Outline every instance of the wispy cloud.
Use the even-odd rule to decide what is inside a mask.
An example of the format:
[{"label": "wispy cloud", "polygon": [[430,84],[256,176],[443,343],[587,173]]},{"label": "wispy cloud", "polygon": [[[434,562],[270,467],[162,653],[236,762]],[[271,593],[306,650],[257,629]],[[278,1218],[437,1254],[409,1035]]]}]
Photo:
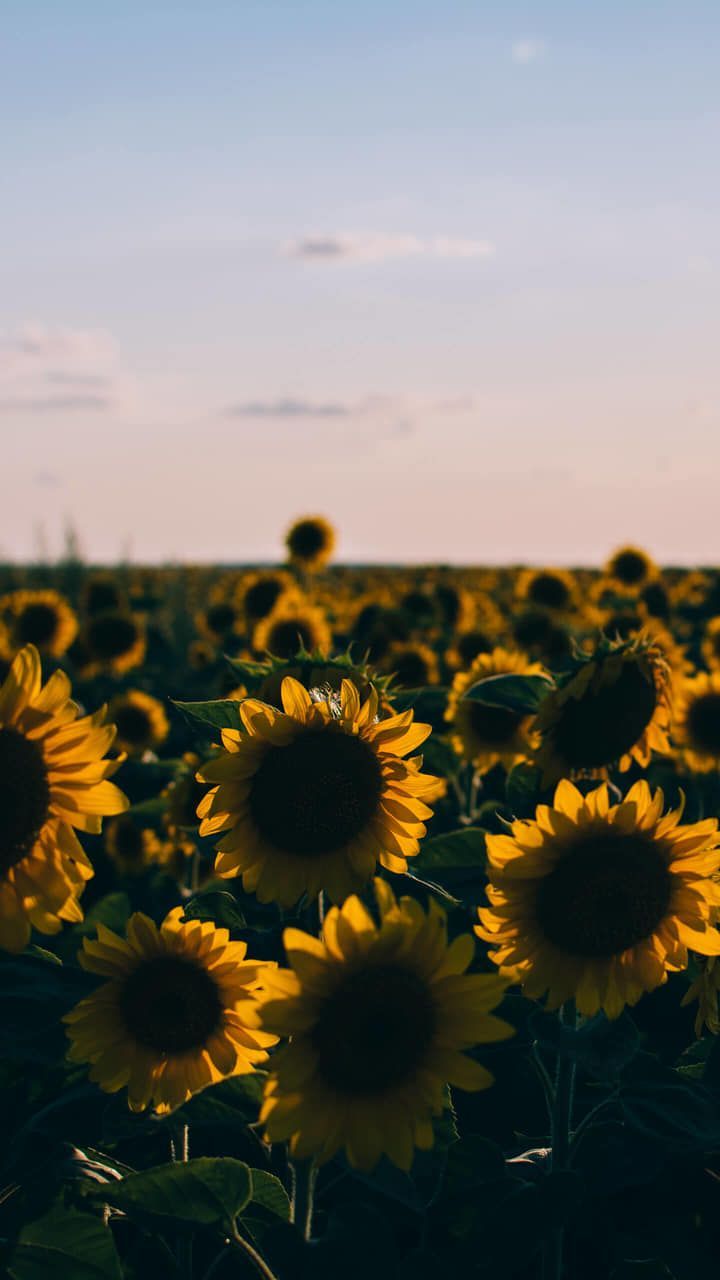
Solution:
[{"label": "wispy cloud", "polygon": [[68,394],[62,395],[41,397],[23,396],[0,398],[0,415],[40,414],[60,412],[105,412],[113,407],[113,401],[109,397],[92,394]]},{"label": "wispy cloud", "polygon": [[48,373],[54,371],[62,375],[76,374],[81,376],[109,369],[117,359],[117,347],[111,335],[102,330],[80,330],[60,327],[52,328],[36,324],[28,324],[13,332],[0,333],[0,374],[3,378]]},{"label": "wispy cloud", "polygon": [[513,62],[520,65],[528,64],[543,57],[546,50],[546,45],[544,41],[537,39],[532,39],[526,38],[514,42],[511,47],[511,57]]},{"label": "wispy cloud", "polygon": [[328,263],[375,262],[416,257],[441,259],[458,258],[464,259],[488,257],[494,253],[494,245],[487,240],[440,236],[425,238],[415,235],[378,232],[337,232],[304,235],[283,245],[283,253],[290,258]]},{"label": "wispy cloud", "polygon": [[287,397],[275,399],[247,401],[228,406],[224,411],[227,416],[253,418],[273,418],[277,419],[296,418],[333,418],[349,416],[354,410],[355,406],[333,401],[316,401],[300,398]]}]

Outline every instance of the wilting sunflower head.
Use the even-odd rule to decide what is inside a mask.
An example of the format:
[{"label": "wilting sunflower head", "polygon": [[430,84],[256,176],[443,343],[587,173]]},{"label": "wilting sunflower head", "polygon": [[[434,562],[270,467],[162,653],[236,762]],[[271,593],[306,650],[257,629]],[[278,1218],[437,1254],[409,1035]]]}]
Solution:
[{"label": "wilting sunflower head", "polygon": [[401,1169],[409,1170],[416,1148],[427,1149],[433,1146],[433,1117],[442,1114],[446,1084],[477,1091],[492,1084],[490,1072],[463,1052],[480,1043],[502,1040],[513,1033],[512,1027],[491,1013],[503,997],[506,982],[496,975],[466,973],[475,951],[470,935],[458,937],[448,946],[446,915],[432,900],[426,913],[412,897],[396,900],[386,882],[375,880],[379,925],[355,895],[326,914],[321,941],[297,929],[286,929],[283,940],[291,969],[266,972],[257,1013],[259,1026],[291,1040],[273,1056],[261,1114],[270,1142],[289,1140],[291,1154],[298,1159],[314,1157],[322,1164],[343,1147],[352,1166],[369,1171],[385,1153]]},{"label": "wilting sunflower head", "polygon": [[145,827],[130,813],[126,812],[112,819],[107,823],[104,834],[104,844],[106,852],[121,874],[129,876],[141,875],[153,864],[163,861],[165,852],[163,843],[152,829]]},{"label": "wilting sunflower head", "polygon": [[644,550],[632,545],[626,545],[615,551],[605,566],[605,573],[622,587],[639,591],[648,581],[657,576],[658,568]]},{"label": "wilting sunflower head", "polygon": [[440,677],[438,660],[434,651],[430,646],[419,641],[391,643],[383,660],[383,668],[393,676],[393,688],[415,689],[439,683]]},{"label": "wilting sunflower head", "polygon": [[274,901],[289,908],[304,894],[314,897],[323,889],[337,902],[367,883],[378,862],[394,872],[404,872],[426,831],[425,820],[433,815],[425,800],[437,797],[439,780],[421,773],[422,757],[402,758],[428,738],[430,726],[414,723],[412,710],[378,720],[378,698],[374,688],[363,703],[353,682],[343,679],[339,696],[312,696],[298,681],[286,676],[281,693],[283,711],[252,698],[238,705],[240,728],[222,730],[223,754],[202,766],[197,778],[214,786],[198,806],[201,836],[224,833],[217,847],[216,873],[222,877],[242,876],[244,889],[265,902]]},{"label": "wilting sunflower head", "polygon": [[67,601],[55,590],[18,590],[0,598],[0,650],[5,658],[12,659],[24,645],[33,644],[42,655],[57,658],[61,657],[71,645],[78,631],[77,617]]},{"label": "wilting sunflower head", "polygon": [[611,1018],[666,981],[667,972],[686,968],[689,948],[704,955],[720,955],[720,934],[715,926],[720,905],[720,888],[716,882],[720,859],[717,819],[682,826],[680,809],[663,815],[664,797],[659,789],[653,794],[644,780],[635,784],[621,803],[610,807],[607,783],[584,796],[565,779],[556,789],[553,807],[539,806],[534,821],[514,821],[509,835],[487,835],[489,908],[479,909],[478,935],[491,944],[490,959],[513,975],[532,999],[548,994],[548,1008],[556,1008],[573,997],[580,1012],[589,1016],[602,1009]]},{"label": "wilting sunflower head", "polygon": [[83,647],[87,654],[89,664],[92,669],[108,671],[119,676],[140,665],[144,660],[146,649],[145,629],[138,617],[129,612],[114,610],[107,610],[90,617],[83,630],[82,637]]},{"label": "wilting sunflower head", "polygon": [[538,742],[533,730],[533,716],[501,707],[496,707],[466,698],[467,692],[484,680],[500,675],[545,675],[544,667],[537,663],[531,663],[523,653],[497,648],[490,653],[478,656],[469,669],[455,676],[449,697],[445,717],[451,726],[451,739],[455,752],[484,772],[500,762],[508,768],[528,757]]},{"label": "wilting sunflower head", "polygon": [[530,607],[546,609],[554,613],[565,613],[572,610],[576,605],[577,586],[574,576],[564,569],[542,568],[544,569],[526,569],[519,574],[516,585],[516,597]]},{"label": "wilting sunflower head", "polygon": [[104,724],[105,710],[80,718],[78,707],[70,700],[70,683],[63,671],[54,672],[43,688],[39,653],[29,644],[15,658],[0,691],[0,949],[22,952],[34,927],[44,934],[58,933],[64,921],[78,922],[83,916],[77,900],[94,871],[73,829],[99,834],[103,817],[118,814],[127,808],[127,798],[109,779],[125,758],[103,759],[115,736],[114,726]]},{"label": "wilting sunflower head", "polygon": [[679,685],[674,706],[673,738],[687,766],[693,771],[702,773],[720,769],[720,670],[709,673],[702,672],[692,679],[687,679]]},{"label": "wilting sunflower head", "polygon": [[127,1087],[129,1108],[138,1112],[152,1103],[157,1113],[169,1113],[206,1086],[232,1075],[249,1073],[267,1059],[267,1049],[278,1037],[249,1027],[244,1010],[252,1010],[261,972],[269,963],[246,959],[246,943],[230,941],[228,930],[201,921],[182,922],[182,907],[172,910],[159,928],[146,916],[137,912],[129,919],[125,939],[99,924],[97,941],[84,939],[79,959],[84,969],[110,979],[64,1017],[72,1044],[67,1056],[75,1063],[91,1063],[90,1078],[108,1093]]},{"label": "wilting sunflower head", "polygon": [[332,633],[323,611],[297,596],[284,596],[270,614],[256,624],[252,634],[252,647],[255,653],[261,656],[268,655],[284,659],[295,659],[299,654],[328,653],[332,646]]},{"label": "wilting sunflower head", "polygon": [[140,690],[130,689],[112,699],[109,705],[109,713],[117,729],[117,746],[130,756],[142,756],[146,750],[154,750],[164,742],[169,732],[169,723],[163,705],[159,700]]},{"label": "wilting sunflower head", "polygon": [[311,516],[302,518],[293,524],[286,535],[286,546],[290,562],[305,570],[315,571],[323,567],[331,558],[335,545],[336,538],[334,528],[322,516]]},{"label": "wilting sunflower head", "polygon": [[572,669],[542,703],[535,724],[542,740],[535,757],[543,772],[544,786],[565,776],[605,777],[609,766],[617,764],[621,771],[627,770],[635,759],[643,768],[648,764],[652,750],[668,753],[671,698],[671,674],[669,665],[660,647],[651,639],[640,635],[627,642],[600,640],[592,654],[578,654]]}]

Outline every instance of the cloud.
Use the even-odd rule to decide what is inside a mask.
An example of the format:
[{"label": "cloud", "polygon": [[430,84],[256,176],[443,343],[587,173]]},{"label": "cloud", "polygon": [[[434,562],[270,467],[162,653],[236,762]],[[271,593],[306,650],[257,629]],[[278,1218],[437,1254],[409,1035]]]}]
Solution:
[{"label": "cloud", "polygon": [[535,39],[529,39],[525,38],[514,42],[511,47],[511,57],[513,62],[519,65],[526,65],[543,57],[546,49],[545,41]]},{"label": "cloud", "polygon": [[325,401],[315,401],[298,398],[287,397],[277,399],[242,402],[228,407],[223,411],[227,416],[255,418],[329,418],[346,417],[354,411],[354,406],[339,402]]},{"label": "cloud", "polygon": [[104,412],[114,407],[114,403],[111,397],[93,394],[67,394],[63,395],[41,397],[23,396],[0,398],[0,415],[17,414],[40,414],[58,412],[84,412],[89,411]]},{"label": "cloud", "polygon": [[72,375],[87,376],[111,369],[117,358],[116,344],[110,335],[102,330],[79,330],[59,327],[51,328],[35,324],[28,324],[11,333],[0,333],[0,377],[5,378],[18,376],[43,375],[54,372],[67,376]]},{"label": "cloud", "polygon": [[494,246],[486,240],[439,236],[424,238],[415,235],[374,232],[337,232],[302,236],[285,244],[282,252],[290,258],[326,263],[377,262],[414,257],[421,257],[441,259],[456,258],[466,259],[486,257],[494,254]]}]

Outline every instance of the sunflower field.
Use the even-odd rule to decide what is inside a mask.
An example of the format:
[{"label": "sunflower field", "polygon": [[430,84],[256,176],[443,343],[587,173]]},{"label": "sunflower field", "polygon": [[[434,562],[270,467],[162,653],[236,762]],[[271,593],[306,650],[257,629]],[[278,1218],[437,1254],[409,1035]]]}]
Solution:
[{"label": "sunflower field", "polygon": [[601,569],[344,567],[333,562],[334,529],[313,515],[291,526],[283,566],[91,567],[70,558],[56,566],[0,566],[0,984],[2,988],[0,1258],[9,1280],[230,1280],[231,1276],[277,1280],[431,1280],[440,1275],[557,1280],[693,1280],[714,1266],[720,1250],[720,570],[660,569],[642,549],[625,545]]}]

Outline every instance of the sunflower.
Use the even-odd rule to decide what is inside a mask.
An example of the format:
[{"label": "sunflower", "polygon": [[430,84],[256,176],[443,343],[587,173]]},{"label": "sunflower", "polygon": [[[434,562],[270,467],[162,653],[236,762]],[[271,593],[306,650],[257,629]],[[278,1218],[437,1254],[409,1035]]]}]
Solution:
[{"label": "sunflower", "polygon": [[679,687],[675,704],[675,715],[673,725],[673,737],[687,765],[696,772],[703,773],[720,768],[720,670],[709,673],[702,672],[693,678],[685,680]]},{"label": "sunflower", "polygon": [[225,879],[242,874],[244,889],[264,901],[290,907],[305,893],[311,897],[326,889],[335,902],[366,884],[378,861],[393,872],[404,872],[427,830],[423,821],[433,815],[424,799],[437,797],[440,780],[420,773],[422,757],[401,758],[428,738],[430,726],[414,723],[412,710],[377,721],[378,696],[373,689],[363,704],[354,683],[343,679],[340,695],[314,698],[298,681],[286,676],[281,693],[283,712],[252,698],[239,705],[243,729],[222,730],[223,754],[202,766],[197,778],[215,785],[198,807],[201,836],[226,832],[219,844],[215,872]]},{"label": "sunflower", "polygon": [[145,630],[137,616],[129,612],[118,610],[105,610],[91,617],[84,627],[81,639],[88,658],[89,674],[96,671],[106,670],[116,675],[121,675],[143,663],[146,650]]},{"label": "sunflower", "polygon": [[447,582],[437,583],[434,589],[434,593],[437,607],[445,627],[455,631],[465,631],[470,629],[475,618],[476,610],[475,602],[470,592],[463,585]]},{"label": "sunflower", "polygon": [[705,663],[711,670],[720,670],[720,616],[713,616],[706,622],[701,647],[702,655]]},{"label": "sunflower", "polygon": [[166,806],[164,817],[164,823],[169,835],[174,839],[183,833],[198,833],[198,823],[197,810],[200,803],[207,794],[207,787],[197,780],[196,773],[201,762],[199,756],[191,752],[184,754],[175,776],[162,793]]},{"label": "sunflower", "polygon": [[109,713],[117,729],[117,745],[129,755],[142,756],[146,750],[154,750],[164,742],[169,732],[169,723],[162,702],[139,689],[129,689],[112,699],[109,706]]},{"label": "sunflower", "polygon": [[101,817],[118,814],[127,808],[127,798],[109,779],[124,759],[103,760],[115,737],[115,727],[104,724],[105,710],[80,718],[77,706],[70,699],[70,683],[63,671],[54,672],[43,688],[38,650],[30,644],[18,653],[0,690],[0,916],[0,948],[18,953],[28,942],[32,926],[47,935],[59,932],[63,921],[80,921],[83,915],[77,900],[94,871],[72,828],[95,834],[101,831]]},{"label": "sunflower", "polygon": [[532,999],[548,993],[548,1008],[556,1008],[573,997],[581,1014],[592,1015],[602,1009],[611,1018],[666,981],[666,973],[687,968],[689,948],[704,955],[720,955],[720,934],[714,926],[720,905],[720,887],[712,880],[720,868],[718,825],[716,818],[681,826],[681,808],[663,815],[664,797],[659,789],[653,794],[645,781],[636,782],[622,802],[610,808],[607,783],[584,796],[565,779],[556,788],[553,807],[538,806],[535,821],[514,821],[510,835],[487,835],[489,908],[479,909],[478,935],[492,944],[491,959],[512,974]]},{"label": "sunflower", "polygon": [[78,631],[77,617],[67,601],[55,590],[18,590],[0,598],[0,618],[4,624],[0,631],[0,653],[7,659],[12,659],[24,645],[33,644],[44,655],[59,659],[71,645]]},{"label": "sunflower", "polygon": [[114,577],[109,574],[93,574],[84,584],[82,589],[81,602],[85,613],[92,615],[110,610],[122,610],[127,606],[126,594]]},{"label": "sunflower", "polygon": [[546,698],[540,707],[535,725],[543,739],[535,757],[543,770],[543,785],[571,775],[607,777],[607,767],[616,763],[621,771],[627,770],[635,759],[644,768],[649,762],[652,750],[667,753],[670,749],[668,737],[671,701],[671,670],[662,650],[655,640],[642,634],[627,641],[612,642],[602,638],[592,654],[578,654],[572,670]]},{"label": "sunflower", "polygon": [[519,600],[532,607],[540,607],[555,613],[564,613],[572,610],[576,604],[577,586],[574,576],[564,569],[543,568],[523,570],[518,576],[516,584],[516,595]]},{"label": "sunflower", "polygon": [[126,940],[99,924],[97,941],[85,939],[78,959],[84,969],[110,979],[63,1017],[72,1044],[67,1057],[75,1063],[91,1063],[90,1078],[106,1092],[116,1092],[127,1085],[130,1110],[140,1111],[152,1102],[157,1113],[169,1113],[206,1086],[232,1075],[247,1074],[267,1059],[267,1048],[276,1042],[276,1035],[249,1029],[242,1011],[252,1007],[261,972],[270,962],[246,960],[246,943],[229,941],[229,932],[208,922],[182,922],[182,907],[174,908],[159,927],[139,911],[128,919]]},{"label": "sunflower", "polygon": [[331,558],[336,540],[334,528],[322,517],[313,516],[300,519],[293,524],[286,535],[285,542],[290,562],[307,571],[315,571],[321,569]]},{"label": "sunflower", "polygon": [[469,689],[486,679],[501,675],[546,675],[540,664],[530,662],[522,653],[496,648],[491,653],[479,655],[468,670],[456,675],[450,691],[445,718],[451,725],[451,740],[456,753],[484,772],[501,762],[509,769],[515,764],[528,758],[537,742],[532,730],[533,716],[501,707],[494,707],[464,698]]},{"label": "sunflower", "polygon": [[261,620],[270,614],[284,595],[296,591],[296,586],[290,574],[282,570],[267,570],[245,574],[237,589],[237,601],[248,622],[253,623]]},{"label": "sunflower", "polygon": [[309,655],[294,660],[269,657],[264,664],[256,664],[265,668],[265,672],[252,690],[251,695],[280,709],[282,705],[281,692],[283,680],[289,675],[297,680],[309,691],[322,691],[339,694],[343,679],[350,679],[355,686],[362,702],[369,696],[372,686],[377,690],[379,698],[379,715],[392,714],[387,690],[390,680],[389,675],[381,675],[365,662],[354,662],[349,654],[331,657]]},{"label": "sunflower", "polygon": [[434,651],[430,646],[419,641],[394,642],[389,648],[383,660],[383,668],[393,675],[393,688],[416,689],[439,683],[440,677],[438,660]]},{"label": "sunflower", "polygon": [[631,588],[638,591],[645,586],[648,581],[656,577],[658,573],[657,567],[644,550],[632,545],[627,545],[616,550],[605,565],[604,573],[622,588]]},{"label": "sunflower", "polygon": [[166,861],[168,855],[164,844],[153,830],[142,826],[130,813],[126,812],[112,819],[107,823],[104,834],[104,845],[108,856],[122,874],[132,876],[141,875],[152,864]]},{"label": "sunflower", "polygon": [[332,634],[323,611],[296,596],[282,597],[276,608],[254,627],[252,635],[252,649],[259,655],[269,654],[281,658],[293,658],[300,652],[328,652],[332,644]]},{"label": "sunflower", "polygon": [[284,930],[284,945],[292,969],[266,972],[256,1014],[260,1027],[291,1039],[273,1057],[260,1118],[271,1142],[289,1139],[291,1155],[299,1159],[315,1156],[320,1164],[344,1147],[352,1166],[369,1171],[384,1154],[404,1171],[411,1167],[415,1149],[433,1147],[433,1117],[442,1113],[446,1083],[475,1091],[493,1084],[491,1073],[463,1052],[479,1043],[501,1040],[513,1034],[513,1028],[491,1013],[503,997],[506,982],[498,975],[465,973],[474,956],[471,936],[459,936],[448,946],[446,916],[432,899],[426,912],[409,896],[397,901],[385,881],[374,880],[380,919],[379,927],[356,895],[327,913],[321,940],[294,928]]}]

